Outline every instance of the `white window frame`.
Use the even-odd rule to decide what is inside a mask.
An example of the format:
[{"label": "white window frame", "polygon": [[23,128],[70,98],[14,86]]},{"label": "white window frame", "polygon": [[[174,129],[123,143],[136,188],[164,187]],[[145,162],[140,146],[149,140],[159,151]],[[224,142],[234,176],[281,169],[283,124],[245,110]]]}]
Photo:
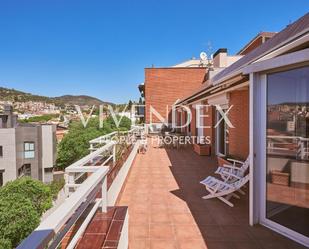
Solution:
[{"label": "white window frame", "polygon": [[34,159],[35,157],[35,143],[33,142],[24,142],[23,147],[24,145],[24,158],[27,159]]},{"label": "white window frame", "polygon": [[[216,127],[215,131],[216,133],[216,155],[222,157],[228,156],[227,155],[228,152],[227,149],[228,144],[226,140],[228,131],[226,122],[224,120],[220,121],[223,123],[224,127],[224,153],[220,152],[219,143],[220,132],[219,129],[220,126]],[[215,112],[215,116],[216,122],[215,121],[216,125],[222,117],[220,113],[216,110]],[[225,112],[228,108],[223,108],[221,109]]]},{"label": "white window frame", "polygon": [[[204,108],[206,107],[204,107],[202,102],[200,102],[196,104],[195,107],[198,106],[200,107],[198,108],[196,108],[196,113],[195,117],[196,119],[195,121],[197,133],[196,136],[199,137],[203,137],[204,132],[203,128],[204,124],[204,115],[203,117],[204,113]],[[197,127],[197,124],[200,124],[200,127]]]},{"label": "white window frame", "polygon": [[[253,160],[256,167],[252,168],[251,171],[253,173],[251,177],[251,181],[257,181],[257,183],[251,182],[252,189],[250,192],[251,199],[250,202],[250,223],[259,223],[281,234],[306,246],[309,246],[309,237],[305,236],[279,224],[271,220],[266,218],[266,168],[267,164],[266,157],[266,130],[267,108],[267,74],[260,74],[257,78],[256,82],[258,82],[258,88],[259,93],[254,93],[259,96],[259,100],[254,104],[259,103],[260,112],[255,114],[255,120],[259,120],[257,125],[260,129],[255,129],[256,135],[255,133],[254,139],[256,139],[254,153],[250,153],[251,157],[257,156]],[[288,70],[290,69],[285,69],[281,72]],[[257,202],[253,201],[256,200]]]}]

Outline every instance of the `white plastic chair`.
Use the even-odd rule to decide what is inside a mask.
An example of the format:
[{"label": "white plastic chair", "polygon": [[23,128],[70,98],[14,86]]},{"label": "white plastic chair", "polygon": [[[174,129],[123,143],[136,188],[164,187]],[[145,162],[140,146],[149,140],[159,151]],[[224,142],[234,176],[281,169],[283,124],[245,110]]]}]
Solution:
[{"label": "white plastic chair", "polygon": [[240,197],[234,193],[242,188],[249,180],[249,174],[231,184],[217,179],[215,177],[209,176],[199,183],[203,184],[206,188],[206,189],[209,193],[209,194],[201,198],[206,199],[208,199],[217,198],[223,202],[233,208],[234,204],[229,201],[232,197],[234,197],[238,199],[240,199]]},{"label": "white plastic chair", "polygon": [[234,164],[231,165],[225,164],[222,166],[218,167],[218,168],[215,173],[220,175],[225,182],[233,183],[234,182],[244,177],[244,176],[249,168],[250,164],[250,157],[248,156],[245,162],[240,161],[232,159],[226,159]]}]

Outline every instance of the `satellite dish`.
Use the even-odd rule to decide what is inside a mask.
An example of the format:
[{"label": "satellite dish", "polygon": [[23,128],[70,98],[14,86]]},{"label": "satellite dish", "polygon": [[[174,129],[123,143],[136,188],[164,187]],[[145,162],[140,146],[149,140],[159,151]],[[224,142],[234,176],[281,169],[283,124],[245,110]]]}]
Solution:
[{"label": "satellite dish", "polygon": [[207,54],[205,52],[201,52],[200,55],[200,59],[203,60],[207,60]]}]

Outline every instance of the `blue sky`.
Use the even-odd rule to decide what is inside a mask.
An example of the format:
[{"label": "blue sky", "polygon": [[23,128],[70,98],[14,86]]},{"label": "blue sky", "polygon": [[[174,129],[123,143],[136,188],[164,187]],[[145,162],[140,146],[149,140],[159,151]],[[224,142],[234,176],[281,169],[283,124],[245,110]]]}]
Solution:
[{"label": "blue sky", "polygon": [[305,14],[309,8],[309,0],[285,1],[249,1],[242,0],[222,1],[142,0],[138,1],[68,0],[6,0],[0,0],[0,86],[8,87],[46,96],[57,96],[67,94],[84,94],[94,96],[104,100],[119,103],[140,97],[136,86],[144,80],[144,68],[152,66],[169,66],[198,55],[202,51],[207,51],[210,41],[214,51],[221,47],[227,47],[230,54],[236,53],[248,41],[260,31],[278,31]]}]

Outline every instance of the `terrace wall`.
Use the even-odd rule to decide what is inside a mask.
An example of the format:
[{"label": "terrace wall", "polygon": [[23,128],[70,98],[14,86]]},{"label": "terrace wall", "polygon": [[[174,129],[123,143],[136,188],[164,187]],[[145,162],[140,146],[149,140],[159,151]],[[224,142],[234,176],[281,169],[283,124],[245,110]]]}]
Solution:
[{"label": "terrace wall", "polygon": [[229,118],[235,128],[229,128],[229,154],[232,156],[238,157],[242,159],[246,159],[249,154],[249,89],[245,89],[241,90],[234,91],[230,93],[230,97],[229,104],[234,106],[229,113]]},{"label": "terrace wall", "polygon": [[[200,87],[204,79],[206,73],[206,69],[198,67],[194,68],[145,68],[145,103],[146,107],[145,112],[145,119],[147,124],[151,123],[150,122],[150,106],[160,113],[162,117],[166,118],[166,106],[168,106],[168,113],[171,109],[171,107],[175,102],[175,101],[189,95]],[[155,122],[161,123],[160,120],[153,115],[152,122],[157,123]]]}]

